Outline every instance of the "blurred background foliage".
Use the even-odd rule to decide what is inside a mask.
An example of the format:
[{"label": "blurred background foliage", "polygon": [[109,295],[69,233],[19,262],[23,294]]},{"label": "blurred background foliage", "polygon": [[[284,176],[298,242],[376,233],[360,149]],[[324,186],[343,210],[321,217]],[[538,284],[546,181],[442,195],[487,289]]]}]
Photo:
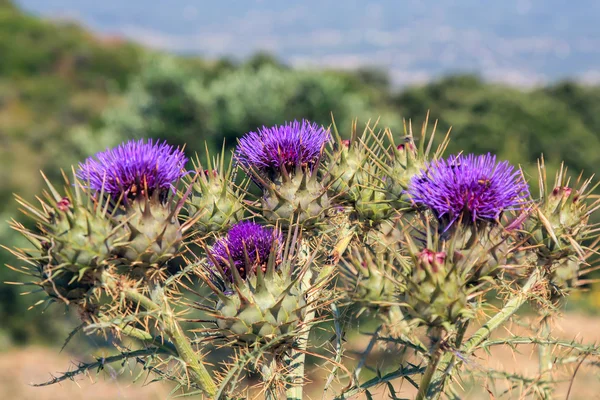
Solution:
[{"label": "blurred background foliage", "polygon": [[[332,112],[339,128],[346,131],[355,117],[364,125],[368,118],[380,118],[380,126],[387,126],[400,135],[403,117],[413,118],[418,127],[429,109],[443,131],[452,126],[451,152],[497,153],[500,157],[522,165],[531,179],[536,180],[535,161],[542,154],[554,169],[563,159],[572,171],[585,171],[586,177],[600,171],[600,87],[587,87],[568,81],[529,90],[488,83],[472,75],[449,76],[425,85],[397,89],[392,87],[385,71],[368,68],[351,71],[292,69],[267,54],[260,53],[242,63],[229,60],[207,60],[155,52],[117,38],[98,38],[73,23],[45,21],[22,12],[8,0],[0,0],[0,216],[2,221],[19,218],[13,192],[31,201],[42,190],[41,169],[56,181],[60,172],[95,152],[130,138],[152,137],[187,146],[188,154],[203,151],[205,141],[213,149],[220,147],[224,138],[228,146],[235,146],[235,138],[262,125],[269,125],[300,118],[307,118],[326,125],[330,124]],[[62,339],[73,325],[55,323],[64,319],[41,318],[41,310],[25,311],[34,302],[31,297],[19,295],[23,288],[1,284],[0,289],[0,347],[5,343],[19,344]],[[11,247],[20,241],[3,222],[0,226],[0,243]],[[22,281],[24,277],[0,267],[0,281]],[[0,253],[0,264],[14,264],[15,260],[6,250]],[[65,310],[55,307],[44,312],[61,316]]]}]

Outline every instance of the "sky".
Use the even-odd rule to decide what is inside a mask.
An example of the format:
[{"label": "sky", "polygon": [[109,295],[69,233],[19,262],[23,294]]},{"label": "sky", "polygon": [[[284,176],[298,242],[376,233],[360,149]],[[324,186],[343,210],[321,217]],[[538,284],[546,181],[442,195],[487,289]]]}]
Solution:
[{"label": "sky", "polygon": [[490,80],[522,86],[532,86],[566,78],[592,83],[600,83],[600,30],[597,26],[600,15],[600,0],[565,1],[561,0],[436,0],[377,0],[369,1],[347,0],[221,0],[217,1],[189,0],[150,1],[144,0],[16,0],[27,10],[48,18],[76,20],[101,35],[126,37],[151,47],[179,53],[195,54],[209,58],[224,57],[243,59],[258,51],[269,51],[290,65],[349,69],[365,66],[373,66],[386,69],[395,84],[402,85],[426,82],[445,74],[459,72],[475,72]]}]

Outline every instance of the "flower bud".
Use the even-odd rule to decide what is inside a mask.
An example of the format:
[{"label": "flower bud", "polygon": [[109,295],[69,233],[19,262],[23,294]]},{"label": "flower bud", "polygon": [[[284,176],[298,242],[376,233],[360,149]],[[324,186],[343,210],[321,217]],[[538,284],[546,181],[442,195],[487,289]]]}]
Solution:
[{"label": "flower bud", "polygon": [[330,139],[329,131],[317,125],[306,121],[296,122],[270,128],[265,127],[257,132],[251,132],[241,138],[236,150],[236,158],[263,191],[261,202],[263,216],[271,222],[286,226],[293,221],[305,226],[319,222],[330,205],[326,189],[319,178],[318,170],[324,146]]},{"label": "flower bud", "polygon": [[[275,230],[263,227],[253,222],[240,222],[232,227],[225,238],[220,239],[209,251],[209,270],[202,276],[220,299],[212,313],[220,330],[226,337],[234,339],[241,345],[252,345],[256,343],[266,343],[282,335],[290,334],[298,329],[306,313],[306,292],[302,282],[294,269],[296,261],[282,258],[283,243],[281,233]],[[280,345],[289,345],[293,338],[292,334],[288,339],[283,341]]]},{"label": "flower bud", "polygon": [[187,159],[182,151],[164,143],[140,140],[127,142],[115,148],[101,152],[80,164],[78,176],[89,183],[90,187],[101,195],[106,194],[113,200],[115,219],[119,222],[122,236],[126,237],[126,243],[120,247],[119,253],[123,261],[134,267],[159,267],[178,253],[182,238],[181,227],[177,217],[179,209],[174,200],[175,184],[184,174],[184,167]]},{"label": "flower bud", "polygon": [[196,173],[197,175],[192,184],[192,192],[187,202],[189,214],[194,223],[194,227],[197,233],[202,234],[206,234],[212,232],[221,232],[228,229],[232,225],[238,222],[242,219],[244,212],[242,201],[243,201],[243,194],[236,188],[232,178],[231,169],[224,172],[222,167],[218,170],[213,168],[203,171],[200,168]]}]

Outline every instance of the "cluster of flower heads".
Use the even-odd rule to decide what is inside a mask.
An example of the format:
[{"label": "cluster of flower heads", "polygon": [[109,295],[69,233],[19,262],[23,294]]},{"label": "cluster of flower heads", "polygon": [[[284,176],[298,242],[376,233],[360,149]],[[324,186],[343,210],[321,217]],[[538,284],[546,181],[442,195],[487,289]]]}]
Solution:
[{"label": "cluster of flower heads", "polygon": [[488,155],[451,156],[447,159],[436,160],[428,165],[425,170],[412,178],[408,190],[409,195],[415,203],[426,206],[432,210],[438,218],[448,220],[450,225],[461,218],[467,222],[474,222],[478,220],[497,220],[503,211],[514,209],[523,205],[529,198],[528,186],[519,171],[506,161],[496,163],[496,156]]},{"label": "cluster of flower heads", "polygon": [[283,239],[280,231],[265,227],[253,222],[247,221],[243,221],[238,223],[231,228],[226,236],[215,243],[210,251],[212,263],[216,262],[228,276],[232,279],[230,268],[234,266],[244,280],[250,268],[255,274],[259,267],[264,271],[272,254],[278,259],[281,252]]},{"label": "cluster of flower heads", "polygon": [[182,150],[169,145],[165,142],[142,139],[138,141],[130,141],[113,148],[97,153],[94,157],[90,157],[84,162],[79,164],[78,178],[88,183],[91,189],[107,193],[116,198],[121,197],[125,198],[145,194],[149,196],[156,191],[163,192],[174,189],[173,183],[182,177],[187,159]]},{"label": "cluster of flower heads", "polygon": [[297,166],[305,167],[312,170],[320,158],[322,148],[331,138],[329,131],[317,124],[304,120],[300,122],[296,121],[282,125],[270,127],[264,127],[256,132],[250,132],[240,139],[236,151],[236,156],[239,162],[247,168],[251,168],[261,172],[271,172],[278,173],[283,169],[291,173]]}]

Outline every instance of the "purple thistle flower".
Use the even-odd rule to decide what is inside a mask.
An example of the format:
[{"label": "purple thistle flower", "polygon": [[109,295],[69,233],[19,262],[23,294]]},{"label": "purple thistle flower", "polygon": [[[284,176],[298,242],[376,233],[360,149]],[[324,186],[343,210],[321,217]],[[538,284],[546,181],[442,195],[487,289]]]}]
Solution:
[{"label": "purple thistle flower", "polygon": [[436,215],[440,219],[449,221],[448,227],[460,218],[466,221],[487,220],[497,220],[503,211],[514,209],[527,202],[529,195],[528,186],[517,169],[505,161],[496,164],[496,156],[489,154],[478,156],[472,154],[467,156],[452,156],[445,160],[438,160],[429,164],[425,170],[413,177],[409,185],[408,193],[414,202],[429,207]]},{"label": "purple thistle flower", "polygon": [[[233,261],[233,265],[239,272],[241,277],[245,279],[247,275],[247,271],[251,270],[255,273],[259,267],[265,272],[272,250],[277,252],[276,257],[279,258],[282,248],[281,244],[283,240],[281,232],[275,232],[274,229],[264,227],[256,223],[248,221],[242,221],[231,227],[226,237],[219,240],[215,243],[210,251],[212,258],[211,263],[216,261],[226,274],[232,279],[230,271],[231,265],[230,257]],[[251,265],[246,265],[248,260]]]},{"label": "purple thistle flower", "polygon": [[304,120],[300,122],[296,121],[283,125],[270,127],[264,127],[256,132],[250,132],[240,139],[236,151],[236,157],[245,167],[254,169],[261,172],[267,172],[278,174],[283,168],[292,173],[296,166],[304,167],[312,170],[318,161],[324,144],[329,141],[331,137],[329,131],[317,124]]},{"label": "purple thistle flower", "polygon": [[183,169],[187,161],[183,151],[164,142],[140,139],[139,141],[129,141],[111,149],[106,150],[88,158],[84,163],[80,163],[77,175],[79,179],[89,183],[90,188],[97,191],[103,190],[116,198],[121,197],[136,196],[144,193],[146,187],[149,196],[156,191],[163,193],[169,190],[174,190],[173,183],[179,179],[185,173]]}]

